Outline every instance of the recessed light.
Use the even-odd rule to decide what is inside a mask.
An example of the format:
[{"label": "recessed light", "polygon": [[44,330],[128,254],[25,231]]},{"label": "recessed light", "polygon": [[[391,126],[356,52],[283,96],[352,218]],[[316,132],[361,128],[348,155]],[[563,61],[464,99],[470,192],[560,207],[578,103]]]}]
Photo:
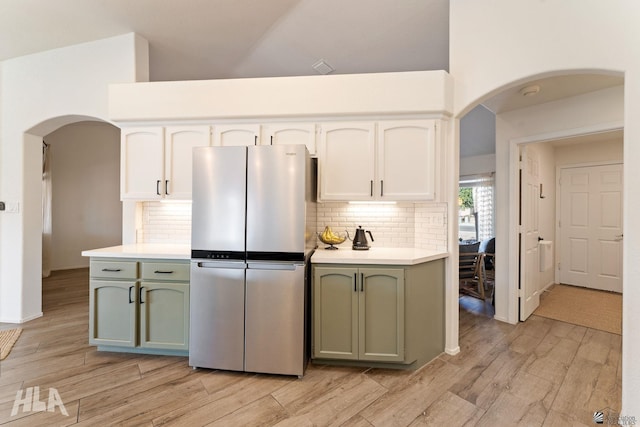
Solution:
[{"label": "recessed light", "polygon": [[531,85],[521,88],[519,91],[520,94],[525,97],[532,96],[536,95],[540,90],[540,86],[536,85]]}]

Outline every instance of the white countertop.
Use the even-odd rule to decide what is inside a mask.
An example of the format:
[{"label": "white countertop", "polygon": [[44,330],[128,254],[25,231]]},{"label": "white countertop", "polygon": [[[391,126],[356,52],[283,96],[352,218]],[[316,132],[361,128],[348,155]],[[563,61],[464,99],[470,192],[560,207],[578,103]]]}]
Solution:
[{"label": "white countertop", "polygon": [[319,247],[315,252],[311,258],[311,262],[317,264],[362,264],[409,265],[413,265],[448,257],[449,253],[415,248],[387,248],[373,247],[368,250],[353,250],[349,248],[341,248],[337,250],[329,250]]},{"label": "white countertop", "polygon": [[90,250],[86,250],[82,252],[82,256],[95,257],[133,258],[190,260],[191,250],[190,245],[186,244],[153,244],[145,243],[143,244],[132,244],[102,248]]}]

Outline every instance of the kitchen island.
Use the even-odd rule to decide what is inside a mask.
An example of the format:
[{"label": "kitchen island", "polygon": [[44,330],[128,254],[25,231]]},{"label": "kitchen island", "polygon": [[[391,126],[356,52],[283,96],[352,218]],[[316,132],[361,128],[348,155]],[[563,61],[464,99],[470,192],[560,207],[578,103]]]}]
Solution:
[{"label": "kitchen island", "polygon": [[89,334],[89,344],[98,346],[98,350],[168,355],[187,355],[189,334],[190,246],[169,244],[131,244],[83,251],[81,255],[90,257]]},{"label": "kitchen island", "polygon": [[312,358],[314,363],[323,363],[401,369],[416,369],[444,352],[444,263],[447,253],[410,248],[375,248],[365,251],[356,251],[345,248],[334,250],[317,249],[311,259],[313,269],[312,292]]}]

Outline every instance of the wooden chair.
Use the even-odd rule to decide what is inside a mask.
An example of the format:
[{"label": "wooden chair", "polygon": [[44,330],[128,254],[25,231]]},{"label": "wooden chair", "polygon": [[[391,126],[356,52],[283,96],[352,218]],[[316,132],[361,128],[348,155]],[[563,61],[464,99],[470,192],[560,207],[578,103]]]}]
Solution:
[{"label": "wooden chair", "polygon": [[[485,300],[484,275],[484,254],[478,252],[476,247],[465,247],[461,244],[459,255],[459,288],[461,293]],[[468,250],[477,250],[472,253]]]},{"label": "wooden chair", "polygon": [[492,237],[482,241],[478,251],[484,254],[483,273],[483,280],[486,291],[489,291],[489,294],[492,304],[494,304],[495,291],[495,238]]}]

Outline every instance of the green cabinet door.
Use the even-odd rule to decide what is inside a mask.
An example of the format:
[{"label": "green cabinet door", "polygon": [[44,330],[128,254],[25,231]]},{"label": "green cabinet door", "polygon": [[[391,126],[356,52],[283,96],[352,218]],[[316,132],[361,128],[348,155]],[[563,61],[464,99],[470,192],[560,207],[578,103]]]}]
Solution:
[{"label": "green cabinet door", "polygon": [[358,359],[358,292],[356,280],[358,269],[352,268],[315,267],[313,282],[313,358],[345,359]]},{"label": "green cabinet door", "polygon": [[315,267],[313,285],[313,358],[361,360],[388,362],[403,362],[405,355],[405,319],[404,270],[391,268]]},{"label": "green cabinet door", "polygon": [[404,274],[404,269],[374,268],[359,268],[359,332],[359,359],[373,361],[404,361],[404,340],[405,334],[404,321],[405,317]]},{"label": "green cabinet door", "polygon": [[174,283],[152,282],[144,281],[140,283],[139,300],[140,314],[139,312],[140,347],[177,350],[187,350],[189,333],[189,283]]},{"label": "green cabinet door", "polygon": [[90,284],[90,297],[89,318],[90,322],[89,341],[90,345],[111,345],[127,347],[136,347],[136,322],[137,286],[136,281],[119,281],[99,280],[91,279]]}]

